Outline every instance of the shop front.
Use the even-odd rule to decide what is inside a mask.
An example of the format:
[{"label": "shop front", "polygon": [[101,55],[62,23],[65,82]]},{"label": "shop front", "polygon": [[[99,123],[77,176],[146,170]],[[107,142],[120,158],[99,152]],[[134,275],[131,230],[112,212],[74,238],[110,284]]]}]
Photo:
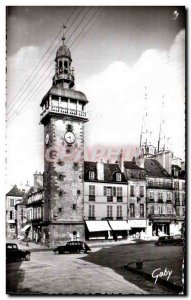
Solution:
[{"label": "shop front", "polygon": [[93,220],[89,221],[85,221],[86,226],[85,227],[85,239],[88,240],[104,240],[113,239],[112,232],[112,230],[107,221],[96,221]]},{"label": "shop front", "polygon": [[115,220],[117,221],[108,221],[109,224],[112,230],[113,239],[115,240],[122,239],[127,239],[129,231],[130,229],[131,231],[131,228],[127,222],[128,221],[119,220],[121,221]]},{"label": "shop front", "polygon": [[131,229],[129,232],[129,235],[134,238],[144,238],[146,232],[147,222],[145,219],[143,220],[129,220],[128,223]]}]

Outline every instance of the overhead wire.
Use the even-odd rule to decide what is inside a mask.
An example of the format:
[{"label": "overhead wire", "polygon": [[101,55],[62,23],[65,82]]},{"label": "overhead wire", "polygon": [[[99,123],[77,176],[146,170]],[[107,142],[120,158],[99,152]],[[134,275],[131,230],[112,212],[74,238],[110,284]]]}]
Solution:
[{"label": "overhead wire", "polygon": [[[54,39],[51,43],[50,45],[41,58],[38,62],[33,69],[33,70],[30,74],[27,79],[21,87],[17,93],[12,99],[10,103],[10,104],[7,105],[7,107],[8,109],[11,104],[12,106],[8,113],[11,111],[17,102],[16,101],[13,105],[13,102],[17,97],[28,81],[34,73],[34,72],[38,66],[39,66],[41,62],[47,54],[63,30],[62,27]],[[76,9],[76,6],[67,20],[66,23],[66,24],[68,23],[71,17]],[[28,87],[27,85],[26,89]]]},{"label": "overhead wire", "polygon": [[[78,39],[80,35],[83,31],[89,24],[94,17],[97,13],[99,9],[99,7],[94,13],[88,20],[80,31],[71,44],[71,45],[75,44],[76,40]],[[52,60],[51,62],[45,71],[38,80],[38,83],[39,87],[37,89],[38,91],[40,86],[44,80],[46,80],[51,73],[52,73],[54,69],[51,70],[51,71],[42,82],[39,82],[39,81],[47,71],[50,67],[52,64]],[[71,39],[72,36],[76,30],[81,24],[85,18],[85,17],[88,13],[90,9],[90,7],[88,10],[78,25],[72,33],[68,39],[68,40]],[[27,103],[31,99],[34,94],[36,94],[36,90],[34,92],[27,100],[22,106],[20,110],[21,111]],[[96,22],[99,15],[98,15],[94,21],[85,33],[86,34],[92,26]],[[12,123],[13,120],[15,116],[13,116],[13,119],[9,121],[9,124]],[[85,35],[84,34],[80,41],[79,39],[78,43],[83,39]],[[79,16],[82,9],[78,12],[78,16]],[[72,23],[70,26],[70,28],[73,23],[74,25],[74,19]],[[29,94],[33,90],[34,86],[30,91]],[[68,20],[70,19],[72,15],[70,15],[70,18]],[[18,115],[16,112],[16,116]],[[69,27],[68,30],[66,31],[69,31]],[[75,47],[76,48],[77,44]]]},{"label": "overhead wire", "polygon": [[[38,73],[42,68],[47,61],[54,52],[55,54],[55,51],[57,48],[59,44],[62,39],[60,39],[58,43],[56,45],[51,53],[47,58],[43,64],[35,75],[39,74]],[[54,59],[53,59],[46,70],[43,74],[40,74],[42,75],[48,70],[54,61]],[[34,80],[36,80],[36,77],[34,77],[32,81],[31,81],[27,87],[28,88],[30,87]],[[30,93],[33,89],[35,85],[34,85],[30,91],[25,97],[26,98]],[[78,13],[77,16],[77,17],[79,16],[83,8],[83,6]],[[75,22],[71,22],[73,23],[69,26],[71,27],[71,25]],[[18,106],[17,110],[19,107],[22,103]],[[75,18],[73,21],[74,21],[77,19]],[[43,77],[41,75],[40,79]],[[25,92],[25,91],[22,94],[22,96]],[[69,28],[68,29],[69,31]],[[39,82],[39,79],[38,80]]]}]

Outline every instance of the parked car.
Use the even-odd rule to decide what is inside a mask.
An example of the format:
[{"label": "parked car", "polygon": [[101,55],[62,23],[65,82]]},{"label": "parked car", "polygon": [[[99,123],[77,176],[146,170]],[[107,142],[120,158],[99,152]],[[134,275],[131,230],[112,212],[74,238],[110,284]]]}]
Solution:
[{"label": "parked car", "polygon": [[31,255],[30,251],[26,250],[22,250],[18,249],[18,248],[17,244],[13,243],[6,243],[6,261],[15,261],[19,260],[19,261],[23,260],[30,261],[30,255]]},{"label": "parked car", "polygon": [[67,242],[66,245],[60,246],[58,246],[58,247],[54,249],[54,253],[56,254],[73,253],[78,253],[82,252],[87,253],[87,251],[91,251],[90,247],[88,245],[81,241],[69,241],[71,242]]},{"label": "parked car", "polygon": [[158,246],[169,245],[183,245],[183,239],[181,235],[176,235],[174,236],[163,236],[159,237],[158,241],[154,244]]}]

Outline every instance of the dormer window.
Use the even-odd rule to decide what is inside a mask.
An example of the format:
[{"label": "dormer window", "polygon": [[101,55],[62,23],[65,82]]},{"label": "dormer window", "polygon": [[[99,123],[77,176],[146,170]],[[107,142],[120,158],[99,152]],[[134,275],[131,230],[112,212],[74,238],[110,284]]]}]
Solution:
[{"label": "dormer window", "polygon": [[121,181],[121,173],[116,173],[116,181]]},{"label": "dormer window", "polygon": [[89,171],[89,179],[95,180],[93,179],[95,179],[95,175],[94,171]]}]

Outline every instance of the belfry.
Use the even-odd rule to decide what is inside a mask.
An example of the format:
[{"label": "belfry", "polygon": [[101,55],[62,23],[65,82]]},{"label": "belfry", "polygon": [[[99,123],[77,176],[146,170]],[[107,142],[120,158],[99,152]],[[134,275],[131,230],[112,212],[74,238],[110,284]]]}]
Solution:
[{"label": "belfry", "polygon": [[86,110],[86,106],[88,102],[86,97],[82,92],[74,90],[75,82],[74,71],[72,67],[72,61],[70,49],[65,45],[65,38],[63,35],[62,44],[58,49],[56,53],[55,64],[55,71],[52,86],[43,98],[40,105],[42,109],[40,122],[44,125],[44,216],[45,223],[41,230],[46,240],[52,247],[63,241],[73,238],[84,238],[84,222],[83,218],[84,212],[84,184],[83,180],[84,158],[84,123],[88,121]]}]

